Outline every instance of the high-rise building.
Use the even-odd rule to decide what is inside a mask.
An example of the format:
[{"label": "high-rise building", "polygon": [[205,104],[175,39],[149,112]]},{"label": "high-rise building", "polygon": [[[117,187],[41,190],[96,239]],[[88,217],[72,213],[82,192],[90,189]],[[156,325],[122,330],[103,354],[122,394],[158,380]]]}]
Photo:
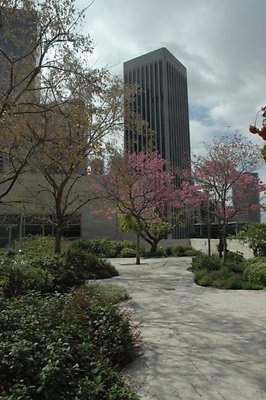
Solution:
[{"label": "high-rise building", "polygon": [[[167,160],[172,168],[182,168],[190,166],[190,142],[187,85],[187,77],[186,68],[164,47],[133,59],[124,63],[124,80],[127,85],[136,85],[139,89],[135,95],[125,103],[125,113],[126,119],[124,137],[125,150],[131,152],[138,152],[149,149],[156,150],[163,158]],[[190,230],[189,224],[186,228],[182,228],[178,227],[173,230],[172,237],[177,238],[188,237]],[[147,125],[143,124],[138,128],[130,118],[137,118],[136,116],[147,122]],[[177,176],[175,184],[179,185],[180,181]],[[174,218],[172,223],[175,224]]]},{"label": "high-rise building", "polygon": [[[187,79],[186,68],[164,47],[128,61],[124,63],[124,80],[126,84],[139,86],[139,92],[132,101],[126,104],[126,108],[131,108],[132,114],[136,113],[144,120],[148,122],[150,130],[154,133],[154,147],[163,158],[169,161],[172,166],[182,167],[188,164],[190,159],[190,143],[187,86]],[[147,149],[150,142],[148,137],[149,133],[146,126],[140,131],[134,130],[134,124],[129,124],[125,126],[125,150],[138,152]],[[126,116],[130,110],[126,109]]]},{"label": "high-rise building", "polygon": [[[36,65],[36,60],[38,55],[37,42],[37,30],[36,19],[33,13],[21,9],[13,8],[0,7],[0,69],[1,73],[0,86],[0,106],[4,104],[9,104],[13,106],[18,102],[17,95],[22,94],[19,99],[20,102],[32,103],[37,97],[35,86],[35,82],[30,84],[33,71]],[[9,154],[0,153],[0,173],[9,162]],[[0,129],[5,129],[2,126]]]},{"label": "high-rise building", "polygon": [[[21,9],[0,7],[0,63],[1,71],[0,94],[1,102],[7,99],[7,95],[12,88],[12,95],[16,96],[18,92],[21,92],[22,88],[27,85],[36,64],[36,58],[38,54],[37,47],[37,30],[36,19],[34,15],[28,11],[25,11]],[[12,102],[11,96],[9,94],[9,98]]]},{"label": "high-rise building", "polygon": [[255,180],[248,185],[245,190],[245,198],[239,198],[239,195],[237,185],[233,185],[232,192],[232,199],[235,208],[240,210],[232,220],[239,225],[253,222],[256,223],[260,223],[261,221],[260,197],[260,193],[257,187],[257,180],[259,180],[259,174],[251,172],[247,174],[253,176]]}]

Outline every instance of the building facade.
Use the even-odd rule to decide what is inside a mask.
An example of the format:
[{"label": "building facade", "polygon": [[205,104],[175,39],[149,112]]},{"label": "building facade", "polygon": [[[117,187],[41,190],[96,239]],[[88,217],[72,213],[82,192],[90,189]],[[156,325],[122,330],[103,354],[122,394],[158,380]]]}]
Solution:
[{"label": "building facade", "polygon": [[232,200],[234,204],[235,208],[239,208],[240,212],[235,216],[233,220],[236,224],[241,225],[249,223],[261,223],[261,218],[260,197],[260,193],[257,187],[257,180],[259,180],[259,176],[258,173],[250,172],[247,174],[254,177],[256,181],[245,188],[245,198],[239,198],[238,194],[238,190],[236,184],[232,189]]},{"label": "building facade", "polygon": [[[182,167],[188,164],[190,159],[190,141],[187,84],[187,77],[186,68],[165,48],[164,47],[128,61],[124,63],[124,80],[126,84],[139,86],[139,92],[129,106],[132,108],[132,112],[137,114],[144,120],[148,122],[149,128],[154,134],[155,150],[174,167]],[[143,150],[147,150],[148,145],[147,130],[146,126],[142,133],[136,132],[130,127],[125,126],[125,150],[139,152]]]},{"label": "building facade", "polygon": [[[0,7],[0,69],[1,73],[0,86],[0,105],[9,104],[12,106],[18,102],[17,96],[21,93],[23,93],[19,100],[20,103],[33,103],[38,99],[38,95],[35,89],[35,82],[29,84],[31,77],[37,62],[38,53],[37,42],[37,28],[35,16],[30,12],[14,8]],[[9,164],[9,154],[0,153],[0,173]],[[0,125],[0,133],[4,127]],[[4,147],[2,140],[1,147]]]}]

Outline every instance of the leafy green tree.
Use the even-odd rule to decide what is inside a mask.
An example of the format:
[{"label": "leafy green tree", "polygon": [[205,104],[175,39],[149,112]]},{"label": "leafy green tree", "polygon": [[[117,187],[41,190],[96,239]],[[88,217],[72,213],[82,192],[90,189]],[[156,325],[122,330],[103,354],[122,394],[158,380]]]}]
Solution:
[{"label": "leafy green tree", "polygon": [[255,257],[264,256],[266,255],[266,224],[258,223],[250,223],[246,225],[237,233],[236,238],[242,242],[248,244],[249,246],[252,250]]},{"label": "leafy green tree", "polygon": [[[161,240],[167,236],[172,229],[172,225],[170,223],[161,221],[162,222],[143,221],[141,228],[140,235],[151,247],[150,249],[151,253],[156,253],[158,244]],[[124,232],[131,232],[138,233],[138,224],[134,217],[130,215],[121,215],[119,221],[120,229]]]}]

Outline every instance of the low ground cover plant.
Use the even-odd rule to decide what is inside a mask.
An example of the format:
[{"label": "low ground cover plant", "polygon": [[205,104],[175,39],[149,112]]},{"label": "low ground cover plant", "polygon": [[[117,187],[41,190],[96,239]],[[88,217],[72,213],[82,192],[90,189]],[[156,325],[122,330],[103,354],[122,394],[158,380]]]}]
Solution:
[{"label": "low ground cover plant", "polygon": [[128,294],[124,288],[108,283],[97,283],[94,279],[110,277],[118,274],[117,270],[106,260],[96,256],[85,249],[69,245],[62,254],[54,254],[52,247],[45,247],[47,239],[36,238],[36,247],[32,238],[27,248],[25,239],[23,248],[18,250],[1,250],[0,257],[0,398],[4,400],[42,400],[46,399],[57,400],[86,400],[138,400],[136,393],[125,383],[120,370],[138,355],[140,346],[139,329],[132,324],[128,312],[122,312],[117,303],[128,299]]},{"label": "low ground cover plant", "polygon": [[121,368],[137,356],[139,341],[139,332],[134,329],[127,315],[123,315],[120,309],[113,303],[124,298],[126,294],[114,288],[112,296],[107,295],[109,288],[94,284],[90,284],[66,294],[54,294],[44,297],[36,293],[30,294],[9,300],[0,298],[0,398],[4,400],[31,399],[41,400],[45,399],[58,400],[86,399],[97,400],[137,400],[138,398],[134,391],[125,384],[120,373]]},{"label": "low ground cover plant", "polygon": [[210,257],[202,254],[192,259],[192,267],[189,269],[194,273],[194,282],[201,286],[211,286],[224,289],[266,289],[266,257],[255,258],[248,260],[244,260],[243,256],[239,253],[229,252],[225,265],[218,256],[214,255]]},{"label": "low ground cover plant", "polygon": [[120,302],[125,301],[129,299],[129,296],[127,290],[123,287],[112,283],[102,282],[99,283],[94,281],[91,281],[86,284],[86,289],[88,297],[90,295],[91,299],[96,297],[101,303],[102,304],[116,304]]}]

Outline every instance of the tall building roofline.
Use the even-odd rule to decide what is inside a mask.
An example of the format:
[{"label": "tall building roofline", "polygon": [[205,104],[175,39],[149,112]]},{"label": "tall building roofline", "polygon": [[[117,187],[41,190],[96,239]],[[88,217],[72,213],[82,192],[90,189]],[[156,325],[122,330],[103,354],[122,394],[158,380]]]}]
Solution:
[{"label": "tall building roofline", "polygon": [[181,70],[185,75],[186,73],[186,68],[169,50],[165,47],[161,47],[163,48],[160,48],[134,58],[125,62],[124,63],[124,69],[129,69],[137,67],[140,63],[140,61],[143,65],[147,59],[147,63],[161,59],[166,59],[170,60],[173,64],[177,66],[179,70]]}]

